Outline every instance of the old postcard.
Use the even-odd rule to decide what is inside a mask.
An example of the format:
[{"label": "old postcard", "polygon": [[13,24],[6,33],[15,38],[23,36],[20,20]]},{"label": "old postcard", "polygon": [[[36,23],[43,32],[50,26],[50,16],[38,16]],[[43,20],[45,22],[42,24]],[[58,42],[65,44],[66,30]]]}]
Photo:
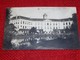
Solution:
[{"label": "old postcard", "polygon": [[77,20],[78,20],[77,17],[77,12],[76,7],[12,7],[10,8],[6,8],[6,19],[5,26],[4,35],[4,39],[3,48],[6,49],[14,50],[18,49],[19,50],[24,49],[22,50],[27,49],[25,50],[30,49],[79,49],[78,33]]}]

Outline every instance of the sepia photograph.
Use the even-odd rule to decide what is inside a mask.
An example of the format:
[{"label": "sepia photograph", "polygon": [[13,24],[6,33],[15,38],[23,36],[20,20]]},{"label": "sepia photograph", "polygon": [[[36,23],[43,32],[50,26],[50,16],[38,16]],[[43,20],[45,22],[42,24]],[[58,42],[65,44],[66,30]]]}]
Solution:
[{"label": "sepia photograph", "polygon": [[79,45],[80,41],[79,43],[78,32],[78,24],[77,11],[76,7],[9,7],[11,8],[6,8],[6,17],[5,21],[4,34],[3,49],[16,50],[21,50],[42,49],[48,49],[52,50],[57,49],[79,49],[80,46]]}]

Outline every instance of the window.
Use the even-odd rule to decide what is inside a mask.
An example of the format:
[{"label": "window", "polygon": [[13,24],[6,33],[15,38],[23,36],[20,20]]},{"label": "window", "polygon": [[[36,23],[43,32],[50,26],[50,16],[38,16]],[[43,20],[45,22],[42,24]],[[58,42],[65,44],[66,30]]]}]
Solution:
[{"label": "window", "polygon": [[46,28],[49,29],[49,27]]},{"label": "window", "polygon": [[19,29],[19,24],[18,27]]},{"label": "window", "polygon": [[52,28],[55,29],[55,27]]},{"label": "window", "polygon": [[21,23],[22,25],[22,20]]},{"label": "window", "polygon": [[46,24],[49,25],[49,23]]},{"label": "window", "polygon": [[50,29],[52,29],[51,26]]},{"label": "window", "polygon": [[51,23],[50,24],[51,26]]},{"label": "window", "polygon": [[24,30],[24,25],[23,28]]},{"label": "window", "polygon": [[70,26],[70,21],[69,24]]},{"label": "window", "polygon": [[16,23],[17,25],[17,22]]},{"label": "window", "polygon": [[56,24],[57,26],[57,23]]},{"label": "window", "polygon": [[55,25],[54,22],[53,25]]},{"label": "window", "polygon": [[22,25],[21,26],[22,28]]},{"label": "window", "polygon": [[26,26],[25,27],[26,29]]},{"label": "window", "polygon": [[65,23],[62,24],[65,25]]},{"label": "window", "polygon": [[31,24],[32,26],[32,23]]},{"label": "window", "polygon": [[56,28],[57,30],[57,27]]},{"label": "window", "polygon": [[67,26],[67,21],[66,24]]},{"label": "window", "polygon": [[64,28],[65,30],[65,25]]},{"label": "window", "polygon": [[23,23],[24,25],[24,20]]}]

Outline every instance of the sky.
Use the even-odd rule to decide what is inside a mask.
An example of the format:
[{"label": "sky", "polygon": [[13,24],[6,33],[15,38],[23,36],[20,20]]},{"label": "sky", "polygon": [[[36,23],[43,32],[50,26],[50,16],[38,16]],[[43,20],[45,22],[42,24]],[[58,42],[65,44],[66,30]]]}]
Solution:
[{"label": "sky", "polygon": [[12,16],[23,16],[33,18],[43,18],[43,16],[46,12],[47,15],[47,18],[56,19],[68,18],[72,17],[72,14],[75,13],[76,13],[76,7],[13,7],[12,9],[11,7],[12,14],[11,12]]}]

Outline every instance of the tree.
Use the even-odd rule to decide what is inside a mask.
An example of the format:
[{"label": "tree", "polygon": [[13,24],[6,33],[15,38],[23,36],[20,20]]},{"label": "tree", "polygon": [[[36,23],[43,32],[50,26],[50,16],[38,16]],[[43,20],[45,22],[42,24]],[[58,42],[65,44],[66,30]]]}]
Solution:
[{"label": "tree", "polygon": [[66,33],[70,33],[70,30],[67,26],[65,30]]},{"label": "tree", "polygon": [[13,24],[9,24],[11,13],[11,9],[9,7],[6,11],[6,20],[4,33],[4,48],[7,49],[11,49],[12,47],[11,41],[13,36],[16,31],[15,28],[16,28]]},{"label": "tree", "polygon": [[73,34],[74,32],[74,36],[72,37],[74,37],[73,42],[73,46],[76,48],[80,47],[79,46],[79,41],[78,36],[78,32],[77,19],[77,14],[75,12],[72,17],[73,21],[73,24],[72,24],[70,29]]},{"label": "tree", "polygon": [[77,28],[78,30],[77,23],[77,14],[75,12],[72,17],[73,21],[73,25],[72,23],[70,30],[75,33],[77,33]]},{"label": "tree", "polygon": [[30,33],[37,33],[37,29],[34,27],[32,27],[29,32]]},{"label": "tree", "polygon": [[11,14],[11,8],[7,8],[6,11],[6,21],[5,25],[6,27],[9,23]]}]

